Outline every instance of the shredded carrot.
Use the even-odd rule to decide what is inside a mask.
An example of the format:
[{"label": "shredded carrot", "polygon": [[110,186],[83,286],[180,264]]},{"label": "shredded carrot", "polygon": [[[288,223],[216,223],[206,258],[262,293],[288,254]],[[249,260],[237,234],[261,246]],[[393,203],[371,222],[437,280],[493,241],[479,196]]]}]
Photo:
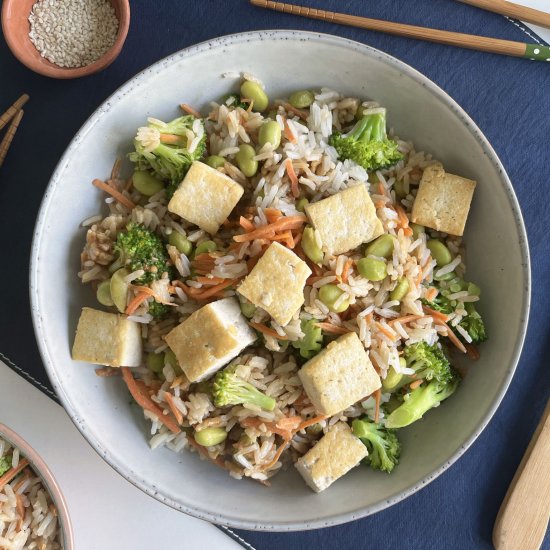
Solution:
[{"label": "shredded carrot", "polygon": [[304,421],[298,426],[297,430],[299,431],[313,425],[318,423],[327,418],[329,418],[325,415],[320,415]]},{"label": "shredded carrot", "polygon": [[380,412],[381,394],[381,387],[374,392],[375,402],[375,409],[374,420],[377,424],[379,421]]},{"label": "shredded carrot", "polygon": [[253,231],[255,228],[254,224],[249,220],[242,216],[239,219],[239,225],[248,232],[249,231]]},{"label": "shredded carrot", "polygon": [[181,110],[187,113],[192,115],[196,118],[202,118],[200,113],[187,104],[183,102],[180,106]]},{"label": "shredded carrot", "polygon": [[95,186],[102,190],[116,199],[117,201],[131,210],[135,208],[135,204],[128,198],[120,192],[113,187],[98,179],[94,179],[92,182],[94,186]]},{"label": "shredded carrot", "polygon": [[27,480],[31,477],[29,474],[28,470],[24,475],[22,475],[18,482],[14,485],[13,489],[14,493],[17,493],[19,489],[23,484]]},{"label": "shredded carrot", "polygon": [[379,331],[381,332],[391,340],[394,341],[398,339],[397,335],[391,331],[379,322],[375,322],[375,324]]},{"label": "shredded carrot", "polygon": [[448,320],[448,316],[427,306],[424,305],[423,308],[424,312],[435,319],[435,320],[443,323],[443,324]]},{"label": "shredded carrot", "polygon": [[130,302],[127,307],[125,311],[126,315],[131,315],[138,309],[141,304],[147,300],[151,295],[147,292],[142,291],[137,294]]},{"label": "shredded carrot", "polygon": [[371,312],[365,316],[365,320],[367,324],[370,324],[372,322],[373,318],[373,313]]},{"label": "shredded carrot", "polygon": [[267,208],[263,211],[267,219],[270,223],[274,222],[281,218],[283,215],[281,211],[277,209],[273,208]]},{"label": "shredded carrot", "polygon": [[399,220],[402,227],[405,228],[409,227],[409,220],[404,210],[399,204],[395,205],[395,209],[398,215]]},{"label": "shredded carrot", "polygon": [[296,198],[299,196],[298,179],[292,163],[291,159],[287,158],[285,161],[285,165],[287,173],[291,182],[291,189],[292,195]]},{"label": "shredded carrot", "polygon": [[20,530],[25,514],[25,509],[24,507],[22,498],[20,494],[16,494],[16,510],[19,517],[18,524],[18,530]]},{"label": "shredded carrot", "polygon": [[382,182],[380,180],[377,187],[378,193],[380,195],[386,196],[386,190]]},{"label": "shredded carrot", "polygon": [[415,280],[416,287],[420,285],[422,281],[424,276],[422,268],[419,267],[419,273]]},{"label": "shredded carrot", "polygon": [[289,142],[294,143],[292,144],[296,143],[296,137],[288,124],[287,120],[285,118],[284,121],[284,125],[283,134]]},{"label": "shredded carrot", "polygon": [[176,406],[171,393],[167,392],[164,393],[164,394],[166,401],[178,424],[181,425],[183,421],[183,416],[181,412]]},{"label": "shredded carrot", "polygon": [[350,332],[350,330],[345,328],[345,327],[335,325],[331,323],[325,322],[318,322],[320,323],[316,323],[316,325],[326,332],[336,334],[346,334]]},{"label": "shredded carrot", "polygon": [[5,473],[0,477],[0,491],[2,491],[4,487],[16,477],[24,468],[28,466],[29,462],[25,457],[19,460],[17,467],[13,467]]},{"label": "shredded carrot", "polygon": [[411,322],[424,317],[423,315],[406,315],[406,316],[395,318],[388,321],[388,325],[392,325],[397,322],[404,324]]},{"label": "shredded carrot", "polygon": [[345,263],[342,271],[341,278],[343,283],[347,283],[350,270],[353,265],[353,261],[352,259],[348,259]]},{"label": "shredded carrot", "polygon": [[111,172],[110,179],[113,180],[118,179],[120,174],[120,168],[122,163],[122,159],[121,158],[117,158],[114,163]]},{"label": "shredded carrot", "polygon": [[161,133],[160,136],[160,142],[166,144],[181,144],[182,142],[182,136],[171,134],[167,134]]},{"label": "shredded carrot", "polygon": [[303,236],[303,231],[301,227],[299,230],[297,230],[294,236],[294,245],[296,246],[301,240]]},{"label": "shredded carrot", "polygon": [[156,301],[165,305],[171,306],[175,306],[177,305],[173,303],[165,300],[158,294],[152,289],[150,287],[138,285],[132,285],[131,289],[137,290],[137,291],[146,293],[151,296],[155,298]]},{"label": "shredded carrot", "polygon": [[413,390],[419,387],[423,382],[423,380],[421,379],[417,379],[419,380],[416,380],[409,385],[410,389]]},{"label": "shredded carrot", "polygon": [[282,102],[281,104],[287,112],[290,112],[296,115],[303,120],[307,120],[307,112],[301,110],[292,106],[291,104],[286,102]]},{"label": "shredded carrot", "polygon": [[298,416],[292,416],[290,417],[284,417],[280,419],[276,423],[277,427],[283,430],[293,431],[297,430],[303,421],[302,417]]},{"label": "shredded carrot", "polygon": [[201,291],[191,295],[196,300],[205,300],[213,297],[218,295],[225,289],[237,283],[239,279],[227,279],[221,283],[213,285],[206,289],[197,289]]},{"label": "shredded carrot", "polygon": [[478,349],[477,348],[474,344],[465,344],[465,347],[468,355],[470,359],[476,361],[480,358],[480,354]]},{"label": "shredded carrot", "polygon": [[413,231],[410,227],[406,227],[402,229],[405,236],[411,236],[413,235]]},{"label": "shredded carrot", "polygon": [[432,301],[436,298],[439,292],[437,288],[433,287],[431,287],[427,290],[426,295],[426,299],[431,302]]},{"label": "shredded carrot", "polygon": [[262,466],[262,470],[267,470],[273,467],[278,461],[282,454],[289,444],[291,440],[285,439],[284,443],[281,445],[275,454],[273,459],[267,464]]},{"label": "shredded carrot", "polygon": [[256,229],[247,233],[233,236],[233,240],[237,242],[243,242],[263,238],[270,239],[278,231],[297,229],[301,227],[306,221],[305,215],[296,215],[294,216],[286,216],[281,218],[274,222]]},{"label": "shredded carrot", "polygon": [[157,416],[159,421],[174,433],[179,433],[181,430],[172,417],[165,415],[161,409],[151,400],[151,398],[144,394],[137,383],[132,374],[130,368],[126,367],[121,367],[123,378],[134,400],[144,409],[149,411]]},{"label": "shredded carrot", "polygon": [[306,281],[306,285],[310,286],[314,284],[314,283],[318,281],[323,277],[319,276],[310,276]]},{"label": "shredded carrot", "polygon": [[446,335],[453,344],[463,353],[467,353],[467,351],[464,345],[463,344],[448,325],[446,323],[442,323],[443,326],[447,328],[447,333]]},{"label": "shredded carrot", "polygon": [[378,209],[384,208],[386,204],[386,202],[382,200],[378,200],[373,204],[375,204],[375,208]]},{"label": "shredded carrot", "polygon": [[129,192],[133,185],[133,179],[131,176],[127,181],[124,187],[124,189],[125,191]]},{"label": "shredded carrot", "polygon": [[284,232],[279,234],[272,237],[271,240],[276,241],[284,241],[286,246],[291,249],[294,249],[295,245],[295,242],[291,231],[286,231]]},{"label": "shredded carrot", "polygon": [[250,322],[249,321],[249,325],[258,331],[265,335],[281,340],[286,340],[289,338],[286,336],[282,336],[278,334],[275,330],[268,327],[260,323]]},{"label": "shredded carrot", "polygon": [[261,424],[265,425],[267,430],[280,436],[286,439],[290,439],[291,435],[292,435],[290,431],[279,428],[275,422],[268,422],[259,418],[249,417],[241,420],[241,425],[248,427],[258,428]]}]

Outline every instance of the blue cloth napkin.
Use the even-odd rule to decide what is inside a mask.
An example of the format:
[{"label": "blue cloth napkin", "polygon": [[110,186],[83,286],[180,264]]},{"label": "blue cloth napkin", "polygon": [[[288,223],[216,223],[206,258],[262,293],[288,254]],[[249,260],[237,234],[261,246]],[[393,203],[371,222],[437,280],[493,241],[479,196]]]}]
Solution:
[{"label": "blue cloth napkin", "polygon": [[[0,106],[7,106],[25,91],[32,96],[4,166],[0,170],[0,248],[4,255],[0,272],[0,350],[33,374],[40,381],[49,385],[34,340],[28,302],[28,258],[34,222],[42,195],[55,164],[78,128],[101,102],[123,82],[154,61],[177,50],[220,35],[249,30],[280,28],[292,28],[337,34],[377,47],[414,66],[448,92],[473,118],[496,149],[513,182],[526,221],[532,258],[533,288],[531,320],[524,351],[510,390],[491,423],[464,457],[433,483],[407,500],[373,516],[343,526],[301,533],[256,533],[241,531],[240,535],[258,549],[347,548],[376,549],[491,549],[491,532],[496,513],[550,393],[550,370],[546,364],[550,348],[550,292],[550,253],[548,203],[550,188],[550,65],[404,39],[268,11],[250,6],[246,0],[189,2],[178,0],[133,0],[130,32],[122,54],[108,69],[92,77],[71,81],[51,80],[32,73],[13,59],[4,41],[0,39]],[[318,8],[525,42],[534,42],[522,25],[451,0],[388,0],[368,3],[357,0],[302,0],[303,4]],[[548,536],[543,548],[550,549]]]}]

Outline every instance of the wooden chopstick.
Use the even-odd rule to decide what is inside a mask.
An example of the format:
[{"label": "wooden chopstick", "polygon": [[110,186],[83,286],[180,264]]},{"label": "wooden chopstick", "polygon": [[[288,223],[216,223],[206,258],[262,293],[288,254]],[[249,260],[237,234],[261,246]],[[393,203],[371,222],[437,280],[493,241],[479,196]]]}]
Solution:
[{"label": "wooden chopstick", "polygon": [[16,114],[23,106],[29,99],[29,97],[27,94],[23,94],[0,116],[0,129],[2,129]]},{"label": "wooden chopstick", "polygon": [[277,11],[370,30],[385,33],[481,51],[542,61],[550,61],[550,47],[538,44],[532,44],[441,30],[351,15],[268,0],[250,0],[251,4],[260,7]]},{"label": "wooden chopstick", "polygon": [[23,110],[19,110],[13,119],[5,135],[0,144],[0,165],[1,167],[9,149],[11,143],[14,137],[20,122],[23,116],[24,112]]},{"label": "wooden chopstick", "polygon": [[550,28],[550,14],[531,8],[503,0],[457,0],[463,3],[467,4],[513,18],[541,26]]}]

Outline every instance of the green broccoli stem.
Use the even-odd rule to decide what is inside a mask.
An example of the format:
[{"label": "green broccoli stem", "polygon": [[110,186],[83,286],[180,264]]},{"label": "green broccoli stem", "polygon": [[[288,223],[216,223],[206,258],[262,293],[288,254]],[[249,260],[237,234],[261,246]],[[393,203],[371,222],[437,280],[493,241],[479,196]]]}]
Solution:
[{"label": "green broccoli stem", "polygon": [[256,405],[264,410],[273,411],[276,406],[276,400],[273,398],[264,394],[247,382],[244,382],[243,387],[236,391],[235,396],[244,402]]},{"label": "green broccoli stem", "polygon": [[385,140],[387,136],[386,131],[386,120],[385,113],[377,113],[364,116],[345,137],[351,137],[356,140],[367,143],[368,142],[381,142]]}]

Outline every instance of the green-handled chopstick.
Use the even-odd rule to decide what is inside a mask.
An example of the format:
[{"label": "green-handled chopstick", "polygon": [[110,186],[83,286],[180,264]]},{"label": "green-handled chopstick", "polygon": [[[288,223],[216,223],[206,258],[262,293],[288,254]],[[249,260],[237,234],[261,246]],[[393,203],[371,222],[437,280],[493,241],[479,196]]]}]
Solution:
[{"label": "green-handled chopstick", "polygon": [[534,60],[550,62],[550,47],[544,45],[519,42],[428,28],[357,16],[268,0],[249,0],[253,5],[282,12],[345,25],[417,39],[465,48]]}]

